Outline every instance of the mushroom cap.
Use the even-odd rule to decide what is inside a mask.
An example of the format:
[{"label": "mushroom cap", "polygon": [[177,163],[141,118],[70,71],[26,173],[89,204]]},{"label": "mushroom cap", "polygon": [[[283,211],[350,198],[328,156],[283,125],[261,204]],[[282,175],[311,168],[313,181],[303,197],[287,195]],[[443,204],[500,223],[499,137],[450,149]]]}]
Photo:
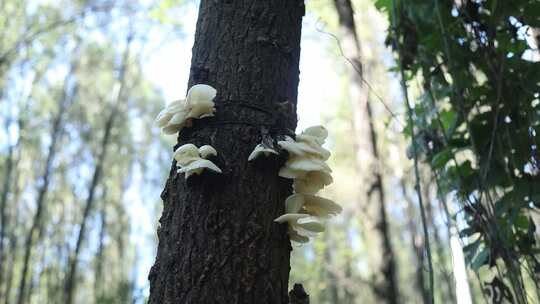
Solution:
[{"label": "mushroom cap", "polygon": [[330,157],[330,152],[324,148],[317,142],[317,138],[312,136],[307,136],[301,137],[302,135],[297,135],[297,141],[287,136],[285,141],[278,141],[278,145],[283,149],[287,151],[294,156],[299,156],[310,155],[319,157],[326,160]]},{"label": "mushroom cap", "polygon": [[185,166],[194,161],[200,158],[198,150],[196,146],[192,144],[188,143],[183,145],[176,150],[173,155],[174,158],[177,162],[177,166]]},{"label": "mushroom cap", "polygon": [[285,167],[286,167],[292,170],[303,171],[309,172],[310,171],[320,171],[330,173],[332,172],[331,168],[321,159],[313,157],[292,157],[286,162]]},{"label": "mushroom cap", "polygon": [[305,243],[309,242],[309,237],[303,236],[299,234],[293,229],[288,228],[288,233],[290,240],[299,243]]},{"label": "mushroom cap", "polygon": [[315,236],[312,234],[320,233],[318,232],[323,232],[325,230],[325,226],[321,219],[315,216],[307,216],[309,217],[304,217],[297,220],[296,224],[292,225],[295,229],[300,235],[309,236]]},{"label": "mushroom cap", "polygon": [[200,118],[211,117],[215,115],[213,114],[216,110],[212,101],[209,102],[211,103],[201,103],[193,105],[193,106],[187,115],[191,118]]},{"label": "mushroom cap", "polygon": [[287,213],[275,219],[274,222],[281,223],[287,222],[289,227],[289,231],[294,231],[293,235],[297,234],[304,237],[311,237],[317,235],[315,234],[325,230],[324,222],[319,218],[308,214],[300,213]]},{"label": "mushroom cap", "polygon": [[173,116],[173,114],[167,112],[166,109],[164,109],[158,114],[155,120],[156,125],[161,128],[166,126],[167,124]]},{"label": "mushroom cap", "polygon": [[217,152],[216,149],[209,145],[202,145],[198,150],[198,151],[202,158],[206,159],[207,158],[210,156],[217,156]]},{"label": "mushroom cap", "polygon": [[202,173],[204,169],[208,169],[215,172],[220,173],[222,173],[221,169],[218,167],[212,162],[208,160],[204,159],[198,159],[189,163],[188,165],[184,166],[177,170],[178,173],[186,173],[186,179],[190,177],[193,174],[197,174],[197,175]]},{"label": "mushroom cap", "polygon": [[184,124],[170,124],[162,128],[162,132],[169,135],[177,133],[184,127]]},{"label": "mushroom cap", "polygon": [[217,93],[216,89],[209,85],[205,84],[196,84],[189,89],[187,95],[186,99],[188,104],[190,105],[212,101],[215,97]]},{"label": "mushroom cap", "polygon": [[342,212],[342,207],[331,200],[318,196],[306,194],[295,193],[287,198],[285,203],[286,205],[286,212],[293,214],[309,214],[309,215],[321,218],[327,218],[333,215],[336,215]]},{"label": "mushroom cap", "polygon": [[156,123],[162,130],[166,134],[173,134],[181,131],[183,127],[191,127],[191,119],[196,118],[202,118],[212,116],[214,116],[215,109],[213,99],[215,98],[217,91],[211,86],[204,84],[198,84],[189,89],[185,100],[180,100],[174,101],[168,105],[160,112],[156,118]]},{"label": "mushroom cap", "polygon": [[186,101],[183,99],[179,100],[177,100],[170,103],[164,110],[168,113],[172,114],[185,110],[187,107]]},{"label": "mushroom cap", "polygon": [[274,222],[280,223],[291,222],[296,222],[298,219],[306,217],[310,217],[309,216],[308,214],[294,213],[287,213],[285,214],[284,214],[275,219]]},{"label": "mushroom cap", "polygon": [[314,194],[325,187],[325,186],[329,185],[333,182],[333,178],[330,174],[326,172],[316,171],[312,171],[304,174],[300,177],[294,179],[294,186],[295,192],[299,193],[310,194]]},{"label": "mushroom cap", "polygon": [[169,121],[168,124],[184,124],[187,118],[187,114],[188,114],[187,110],[182,110],[173,114],[173,115]]},{"label": "mushroom cap", "polygon": [[187,104],[191,107],[198,104],[204,104],[215,103],[212,101],[216,96],[217,91],[213,87],[206,84],[196,84],[189,89],[187,95],[186,100]]},{"label": "mushroom cap", "polygon": [[259,144],[258,144],[251,153],[248,158],[248,162],[257,158],[262,154],[266,156],[269,156],[269,154],[279,154],[278,152],[273,149],[263,146],[265,145]]},{"label": "mushroom cap", "polygon": [[178,156],[185,156],[183,155],[190,156],[194,156],[198,157],[199,155],[199,150],[194,144],[188,143],[179,147],[175,150],[174,155],[175,159]]},{"label": "mushroom cap", "polygon": [[324,127],[320,125],[315,125],[317,126],[313,126],[306,129],[301,133],[304,135],[308,135],[316,137],[323,141],[328,137],[328,131]]},{"label": "mushroom cap", "polygon": [[301,194],[293,194],[286,198],[285,203],[285,209],[286,213],[300,213],[299,211],[301,210],[304,204],[304,196]]},{"label": "mushroom cap", "polygon": [[303,208],[310,214],[322,218],[327,218],[333,215],[336,215],[342,212],[342,207],[338,204],[328,199],[319,196],[311,195],[304,195],[304,203]]},{"label": "mushroom cap", "polygon": [[212,87],[208,85],[204,84],[198,84],[193,86],[189,89],[187,94],[186,101],[190,110],[187,117],[196,118],[200,118],[205,117],[212,116],[215,111],[213,99],[215,98],[217,91]]},{"label": "mushroom cap", "polygon": [[[174,101],[165,107],[157,116],[155,121],[158,126],[161,127],[165,127],[175,115],[176,114],[182,112],[187,113],[186,109],[186,105],[184,100],[176,100],[178,101]],[[173,124],[178,124],[181,122],[173,122]],[[178,118],[175,119],[178,120]]]}]

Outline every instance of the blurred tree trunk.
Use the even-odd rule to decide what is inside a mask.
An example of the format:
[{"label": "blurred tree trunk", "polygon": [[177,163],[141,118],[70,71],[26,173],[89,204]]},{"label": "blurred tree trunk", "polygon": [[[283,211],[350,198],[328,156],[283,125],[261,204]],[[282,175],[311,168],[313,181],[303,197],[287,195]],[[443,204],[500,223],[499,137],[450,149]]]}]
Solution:
[{"label": "blurred tree trunk", "polygon": [[124,100],[124,92],[126,84],[126,75],[129,64],[129,54],[132,37],[132,35],[128,34],[127,42],[120,69],[118,79],[118,84],[115,99],[113,102],[112,109],[104,124],[104,133],[99,150],[99,154],[96,161],[92,178],[89,188],[84,210],[80,225],[75,248],[70,260],[69,270],[66,277],[65,286],[65,304],[72,304],[74,300],[73,296],[76,288],[76,279],[79,255],[85,237],[86,227],[90,213],[93,208],[95,193],[100,180],[107,152],[107,148],[110,143],[111,132],[121,107]]},{"label": "blurred tree trunk", "polygon": [[320,303],[340,303],[339,299],[338,280],[336,276],[332,270],[333,264],[331,252],[334,248],[332,246],[332,242],[330,238],[328,232],[325,236],[325,241],[324,256],[323,265],[325,272],[320,278],[325,281],[327,287],[325,289],[321,294],[321,299]]},{"label": "blurred tree trunk", "polygon": [[68,107],[76,97],[78,89],[78,84],[74,81],[73,76],[78,66],[78,45],[80,41],[78,41],[74,53],[74,57],[69,70],[64,80],[64,85],[59,103],[58,111],[53,121],[51,135],[51,139],[46,158],[44,169],[40,178],[37,182],[38,187],[37,191],[36,210],[32,220],[31,227],[26,237],[24,244],[24,254],[21,277],[20,276],[19,290],[17,298],[17,304],[21,304],[25,303],[26,286],[33,246],[35,237],[42,230],[42,218],[45,212],[46,204],[46,196],[48,192],[50,179],[52,174],[52,168],[56,153],[57,144],[60,139],[63,132],[63,119]]},{"label": "blurred tree trunk", "polygon": [[418,228],[416,224],[417,220],[415,209],[415,204],[407,192],[407,187],[405,180],[401,179],[401,188],[403,196],[406,201],[407,224],[409,232],[411,236],[411,243],[414,254],[416,265],[416,288],[422,299],[423,303],[430,303],[430,294],[426,287],[426,284],[424,268],[424,239],[422,234],[418,232]]},{"label": "blurred tree trunk", "polygon": [[[8,146],[8,151],[5,162],[4,167],[4,179],[1,196],[0,197],[0,298],[3,298],[4,268],[5,263],[4,248],[4,241],[7,224],[6,207],[8,199],[8,195],[10,191],[10,187],[12,183],[12,175],[14,167],[14,160],[15,148],[16,144],[12,144],[8,137],[10,133],[9,129],[11,125],[11,114],[10,112],[5,124],[5,132],[8,136],[7,144]],[[8,105],[8,110],[10,107]]]},{"label": "blurred tree trunk", "polygon": [[352,103],[357,170],[362,175],[361,192],[366,194],[361,199],[367,213],[365,220],[375,233],[373,237],[375,245],[371,248],[370,263],[374,277],[373,292],[380,300],[386,303],[398,303],[398,286],[396,276],[396,268],[395,255],[391,244],[389,227],[386,214],[386,206],[383,183],[381,174],[379,154],[377,146],[377,136],[374,126],[371,106],[369,102],[369,88],[363,83],[364,72],[362,62],[362,52],[355,25],[353,8],[350,0],[334,0],[339,19],[341,47],[344,54],[352,63],[348,65],[349,77],[349,97]]},{"label": "blurred tree trunk", "polygon": [[96,263],[95,267],[94,290],[94,303],[99,303],[99,299],[103,296],[102,292],[103,280],[102,275],[103,271],[105,244],[104,244],[107,227],[107,214],[106,210],[107,194],[107,189],[105,188],[101,203],[100,216],[100,225],[98,245],[98,250],[95,257]]},{"label": "blurred tree trunk", "polygon": [[[176,148],[183,144],[212,145],[219,153],[215,163],[224,171],[220,176],[207,173],[185,180],[184,176],[176,173],[175,163],[171,166],[170,175],[162,195],[164,207],[158,232],[159,243],[156,261],[150,272],[150,303],[289,303],[287,292],[289,273],[290,244],[286,232],[286,225],[276,224],[273,220],[284,212],[284,201],[291,193],[291,181],[278,177],[278,171],[283,162],[271,157],[248,163],[247,158],[266,132],[273,136],[284,134],[296,128],[295,110],[298,89],[301,23],[305,8],[302,0],[281,0],[223,1],[201,0],[188,87],[202,82],[217,88],[216,116],[210,119],[196,120],[193,127],[182,130]],[[291,297],[306,304],[307,296],[301,295],[301,287],[297,286]]]},{"label": "blurred tree trunk", "polygon": [[[21,190],[17,183],[19,176],[18,164],[21,159],[21,149],[23,139],[24,127],[28,118],[29,106],[33,95],[29,92],[19,106],[21,106],[17,120],[17,140],[12,145],[8,140],[8,155],[6,161],[4,177],[5,178],[0,201],[0,260],[0,299],[4,298],[8,298],[11,291],[13,267],[6,271],[4,265],[12,265],[16,257],[10,256],[11,263],[4,262],[6,258],[4,248],[6,240],[7,234],[11,234],[8,239],[10,246],[8,251],[12,254],[17,242],[11,239],[15,238],[13,230],[19,225],[8,225],[12,222],[16,222],[17,209]],[[47,65],[43,68],[38,68],[30,86],[32,88],[41,80],[47,69]],[[6,134],[10,134],[11,115],[6,123],[5,128]],[[5,287],[7,288],[3,289],[4,278],[7,274]],[[12,202],[10,208],[6,209],[9,202]],[[12,199],[7,199],[12,191]],[[15,185],[15,191],[11,190]],[[26,57],[25,61],[29,60]]]},{"label": "blurred tree trunk", "polygon": [[[426,201],[426,213],[429,225],[432,229],[432,234],[434,243],[438,259],[439,269],[441,273],[445,288],[443,290],[444,301],[455,303],[455,297],[453,277],[450,271],[447,270],[447,252],[445,252],[445,248],[450,248],[449,243],[443,243],[437,224],[435,221],[435,217],[432,202],[434,201],[430,199],[429,195],[427,193],[425,203]],[[427,191],[431,188],[429,184],[425,184],[423,188]]]},{"label": "blurred tree trunk", "polygon": [[[8,223],[10,229],[7,229],[6,234],[9,241],[9,247],[8,251],[10,254],[6,256],[6,265],[14,265],[17,257],[18,257],[18,235],[16,230],[20,225],[18,214],[19,203],[21,194],[21,188],[19,182],[18,184],[20,171],[17,169],[13,178],[14,186],[11,213],[9,217],[10,221]],[[15,267],[9,267],[6,269],[5,280],[5,291],[3,295],[4,300],[4,304],[13,303],[10,301],[13,282],[14,278],[13,275]],[[22,154],[19,148],[15,163],[19,162],[21,155]]]}]

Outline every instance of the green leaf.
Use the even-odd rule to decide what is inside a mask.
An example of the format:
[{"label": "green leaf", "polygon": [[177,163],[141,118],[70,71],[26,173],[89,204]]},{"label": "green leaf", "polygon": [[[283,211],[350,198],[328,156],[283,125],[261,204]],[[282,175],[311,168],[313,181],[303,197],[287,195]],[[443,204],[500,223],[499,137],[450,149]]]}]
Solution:
[{"label": "green leaf", "polygon": [[445,149],[438,153],[434,155],[434,156],[431,161],[431,164],[433,168],[438,169],[442,169],[451,158],[452,158],[453,154],[451,149],[449,148],[445,148]]},{"label": "green leaf", "polygon": [[516,228],[527,231],[529,228],[530,224],[529,217],[528,219],[525,215],[521,214],[522,215],[519,215],[515,218],[513,223]]},{"label": "green leaf", "polygon": [[470,266],[473,270],[477,271],[479,268],[487,263],[489,259],[488,259],[490,255],[490,250],[487,248],[483,248],[475,257],[472,262]]},{"label": "green leaf", "polygon": [[375,6],[378,10],[391,12],[392,6],[392,0],[376,0],[374,4],[375,4]]}]

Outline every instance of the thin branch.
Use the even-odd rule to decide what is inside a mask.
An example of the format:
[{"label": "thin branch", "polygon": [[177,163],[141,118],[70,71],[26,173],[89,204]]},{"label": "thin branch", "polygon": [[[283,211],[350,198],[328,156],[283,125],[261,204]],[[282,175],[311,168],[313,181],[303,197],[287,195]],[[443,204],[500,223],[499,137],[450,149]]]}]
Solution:
[{"label": "thin branch", "polygon": [[401,79],[400,81],[406,105],[408,116],[408,122],[411,128],[411,133],[413,152],[415,180],[415,188],[417,195],[421,216],[428,262],[430,302],[434,304],[434,280],[432,256],[431,250],[425,210],[422,197],[421,190],[417,150],[418,150],[414,125],[413,112],[408,95],[408,91],[403,64],[401,60],[401,50],[400,45],[397,40],[397,29],[396,16],[397,12],[396,7],[395,0],[392,0],[392,26],[394,30],[394,43],[398,50],[398,61]]},{"label": "thin branch", "polygon": [[[366,85],[371,92],[376,96],[378,101],[383,105],[385,109],[398,124],[399,124],[403,129],[404,125],[398,117],[391,109],[388,105],[379,94],[375,91],[373,87],[363,76],[362,72],[358,66],[349,58],[345,55],[343,50],[339,39],[336,35],[332,33],[316,27],[316,31],[329,36],[335,40],[337,45],[340,52],[340,56],[344,58],[353,68],[357,72],[361,79]],[[320,21],[318,19],[317,23]]]}]

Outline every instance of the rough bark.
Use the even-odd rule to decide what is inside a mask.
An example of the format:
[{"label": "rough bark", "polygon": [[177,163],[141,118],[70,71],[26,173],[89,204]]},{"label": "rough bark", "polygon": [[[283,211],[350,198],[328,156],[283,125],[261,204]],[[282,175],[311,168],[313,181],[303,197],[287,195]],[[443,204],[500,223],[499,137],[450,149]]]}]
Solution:
[{"label": "rough bark", "polygon": [[66,277],[65,288],[65,304],[72,304],[74,300],[73,296],[76,288],[76,278],[79,256],[82,245],[85,238],[86,228],[90,214],[93,208],[96,189],[100,181],[103,168],[107,153],[107,149],[110,143],[110,138],[114,123],[124,99],[124,94],[126,82],[125,79],[127,71],[129,56],[130,43],[132,39],[131,33],[127,40],[127,45],[123,57],[120,69],[118,81],[119,86],[117,91],[112,109],[104,124],[104,134],[100,145],[99,152],[94,169],[91,182],[88,191],[88,195],[86,201],[74,251],[70,260],[70,264],[68,273]]},{"label": "rough bark", "polygon": [[193,127],[181,131],[177,147],[188,142],[198,146],[210,144],[220,153],[213,161],[223,170],[223,174],[213,175],[207,172],[185,180],[184,176],[176,173],[175,163],[171,166],[170,175],[162,195],[164,207],[158,231],[159,243],[156,261],[150,272],[150,303],[290,303],[287,292],[289,272],[290,245],[286,232],[286,225],[277,224],[273,220],[284,212],[284,200],[291,192],[291,181],[277,176],[283,159],[267,158],[248,163],[247,158],[266,131],[272,136],[284,134],[296,127],[295,109],[299,76],[299,66],[301,23],[305,8],[302,0],[266,0],[222,1],[202,0],[200,5],[189,84],[205,83],[217,88],[216,106],[217,110],[215,118],[196,120]]},{"label": "rough bark", "polygon": [[379,300],[388,303],[398,303],[398,286],[396,276],[396,267],[395,256],[390,239],[390,233],[386,213],[386,204],[377,141],[377,134],[374,127],[374,120],[369,99],[369,90],[363,80],[365,72],[362,63],[362,50],[357,34],[353,8],[350,0],[333,0],[338,14],[340,30],[340,39],[343,53],[350,61],[351,65],[348,65],[349,80],[349,97],[352,103],[357,170],[362,173],[362,181],[359,186],[362,194],[361,200],[367,213],[364,222],[375,232],[372,236],[374,246],[370,249],[372,253],[370,260],[374,276],[373,292]]}]

